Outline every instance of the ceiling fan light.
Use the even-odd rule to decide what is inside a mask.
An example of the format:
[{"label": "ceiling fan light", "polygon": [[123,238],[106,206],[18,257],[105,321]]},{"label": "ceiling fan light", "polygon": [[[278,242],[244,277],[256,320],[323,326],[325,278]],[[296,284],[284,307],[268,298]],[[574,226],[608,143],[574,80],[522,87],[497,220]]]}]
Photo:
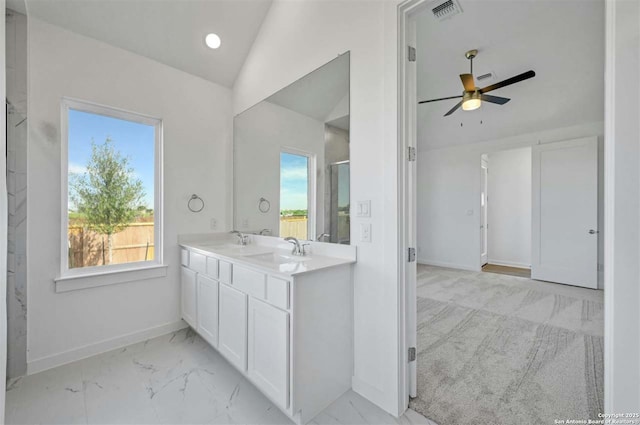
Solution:
[{"label": "ceiling fan light", "polygon": [[465,101],[464,101],[462,105],[462,109],[466,111],[469,111],[477,109],[481,106],[481,100],[479,99],[469,99]]},{"label": "ceiling fan light", "polygon": [[477,109],[481,106],[481,97],[480,92],[477,91],[473,92],[465,92],[463,95],[462,110],[469,111]]}]

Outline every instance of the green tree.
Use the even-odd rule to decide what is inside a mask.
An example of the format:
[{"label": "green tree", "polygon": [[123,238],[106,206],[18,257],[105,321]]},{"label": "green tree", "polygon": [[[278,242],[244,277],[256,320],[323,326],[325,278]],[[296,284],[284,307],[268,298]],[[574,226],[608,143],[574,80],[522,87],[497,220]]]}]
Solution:
[{"label": "green tree", "polygon": [[109,264],[113,262],[112,243],[113,235],[123,230],[136,218],[137,208],[145,195],[142,182],[134,177],[134,169],[129,167],[129,159],[123,156],[114,148],[112,139],[107,138],[103,144],[96,144],[92,139],[92,154],[86,166],[86,173],[72,175],[70,184],[71,192],[71,199],[78,213],[82,214],[85,218],[88,228],[108,237],[108,254]]}]

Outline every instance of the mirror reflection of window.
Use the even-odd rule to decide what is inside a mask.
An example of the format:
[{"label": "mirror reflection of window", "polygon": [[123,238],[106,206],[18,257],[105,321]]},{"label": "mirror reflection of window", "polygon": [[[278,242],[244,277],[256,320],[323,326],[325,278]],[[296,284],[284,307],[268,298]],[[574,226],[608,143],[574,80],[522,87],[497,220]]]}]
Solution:
[{"label": "mirror reflection of window", "polygon": [[291,236],[301,240],[307,240],[309,233],[309,207],[310,203],[309,178],[309,172],[310,160],[309,156],[285,152],[281,152],[280,159],[280,237],[286,237]]},{"label": "mirror reflection of window", "polygon": [[335,243],[346,244],[350,244],[350,188],[349,184],[350,180],[350,165],[348,160],[331,165],[331,192],[332,196],[331,203],[331,218],[330,222],[331,226],[330,241]]}]

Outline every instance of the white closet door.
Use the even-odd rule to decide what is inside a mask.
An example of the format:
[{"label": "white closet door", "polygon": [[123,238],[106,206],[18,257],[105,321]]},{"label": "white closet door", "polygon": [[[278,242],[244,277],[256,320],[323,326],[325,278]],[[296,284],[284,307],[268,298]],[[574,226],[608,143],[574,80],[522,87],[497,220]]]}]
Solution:
[{"label": "white closet door", "polygon": [[534,146],[532,152],[533,187],[532,236],[532,279],[542,280],[597,289],[598,205],[598,168],[597,137],[590,137],[563,142],[545,144]]}]

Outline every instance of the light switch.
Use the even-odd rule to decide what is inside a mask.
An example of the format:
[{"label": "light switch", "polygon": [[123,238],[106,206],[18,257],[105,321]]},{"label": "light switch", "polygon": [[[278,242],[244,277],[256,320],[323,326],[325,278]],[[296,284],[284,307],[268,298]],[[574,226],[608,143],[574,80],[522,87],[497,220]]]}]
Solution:
[{"label": "light switch", "polygon": [[361,242],[365,242],[370,243],[371,241],[371,224],[369,223],[361,223],[360,226],[360,238]]},{"label": "light switch", "polygon": [[469,209],[469,211],[468,209],[466,213],[467,215],[468,216],[472,216],[474,214],[474,210],[473,209]]},{"label": "light switch", "polygon": [[365,201],[357,201],[356,216],[359,217],[371,217],[371,203],[370,199]]}]

